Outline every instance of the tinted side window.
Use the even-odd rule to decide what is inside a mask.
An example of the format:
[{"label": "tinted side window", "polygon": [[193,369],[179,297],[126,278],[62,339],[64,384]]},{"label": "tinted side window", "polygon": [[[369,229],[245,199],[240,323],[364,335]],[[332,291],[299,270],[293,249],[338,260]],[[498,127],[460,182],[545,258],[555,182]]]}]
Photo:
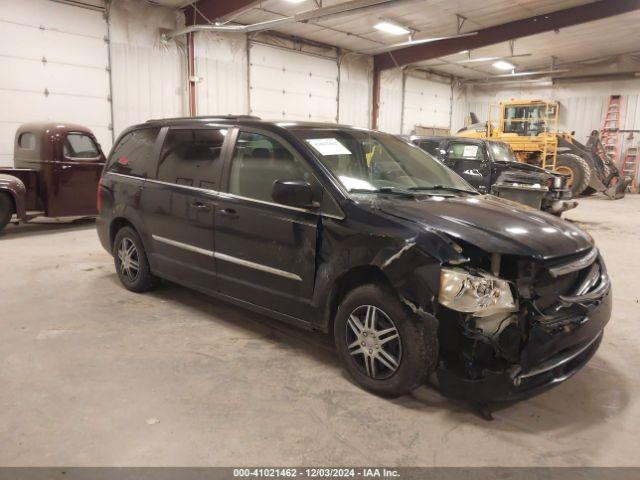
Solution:
[{"label": "tinted side window", "polygon": [[276,180],[289,181],[306,181],[314,186],[318,185],[312,174],[294,156],[291,152],[274,139],[260,134],[244,132],[240,132],[232,158],[229,182],[229,192],[241,196],[264,201],[273,202],[272,195],[273,184]]},{"label": "tinted side window", "polygon": [[153,177],[155,170],[154,145],[160,128],[144,128],[142,129],[134,130],[123,137],[113,151],[109,160],[109,164],[108,171],[144,178]]},{"label": "tinted side window", "polygon": [[439,148],[440,142],[431,140],[424,140],[419,142],[419,147],[436,158],[440,158],[440,153]]},{"label": "tinted side window", "polygon": [[158,174],[158,180],[166,182],[202,188],[216,189],[220,168],[220,158],[227,129],[171,129],[167,134],[160,156]]},{"label": "tinted side window", "polygon": [[76,159],[94,159],[99,156],[98,148],[92,138],[84,134],[72,133],[66,135],[63,144],[63,153],[65,157]]},{"label": "tinted side window", "polygon": [[455,159],[474,160],[483,161],[485,157],[483,149],[480,145],[476,144],[459,142],[454,142],[449,145],[448,150],[448,157],[451,159]]}]

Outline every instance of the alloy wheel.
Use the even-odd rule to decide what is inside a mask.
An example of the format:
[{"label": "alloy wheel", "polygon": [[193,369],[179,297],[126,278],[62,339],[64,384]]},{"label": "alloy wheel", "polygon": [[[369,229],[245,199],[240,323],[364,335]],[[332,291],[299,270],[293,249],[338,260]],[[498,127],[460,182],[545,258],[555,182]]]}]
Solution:
[{"label": "alloy wheel", "polygon": [[135,281],[139,273],[139,256],[138,251],[133,241],[129,238],[126,237],[121,240],[117,254],[118,255],[120,272],[131,282]]},{"label": "alloy wheel", "polygon": [[371,305],[362,305],[353,310],[346,323],[346,343],[349,352],[361,372],[373,379],[379,380],[391,377],[399,369],[402,353],[402,346],[399,333],[393,321],[383,310]]}]

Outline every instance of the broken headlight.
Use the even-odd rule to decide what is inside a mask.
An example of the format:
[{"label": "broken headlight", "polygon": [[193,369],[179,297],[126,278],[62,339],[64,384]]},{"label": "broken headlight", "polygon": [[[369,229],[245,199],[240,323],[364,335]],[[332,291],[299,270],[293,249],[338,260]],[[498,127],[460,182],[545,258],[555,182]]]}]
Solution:
[{"label": "broken headlight", "polygon": [[509,312],[517,310],[511,290],[507,281],[483,272],[474,274],[459,268],[442,268],[440,278],[439,303],[451,309],[461,312],[472,313],[479,318],[501,312]]}]

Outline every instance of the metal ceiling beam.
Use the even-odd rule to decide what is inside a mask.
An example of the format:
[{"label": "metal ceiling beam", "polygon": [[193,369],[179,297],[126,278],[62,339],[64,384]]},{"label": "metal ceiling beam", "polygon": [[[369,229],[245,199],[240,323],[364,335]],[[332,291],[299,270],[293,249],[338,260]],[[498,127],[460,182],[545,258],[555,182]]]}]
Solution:
[{"label": "metal ceiling beam", "polygon": [[187,25],[194,25],[207,24],[218,21],[226,21],[259,4],[261,0],[198,0],[189,5],[184,8],[185,17]]},{"label": "metal ceiling beam", "polygon": [[[169,40],[177,36],[199,31],[207,31],[233,33],[251,33],[271,30],[281,26],[296,23],[306,23],[314,21],[359,13],[390,3],[397,0],[350,0],[339,4],[331,6],[317,8],[281,18],[273,20],[268,20],[248,25],[234,24],[230,25],[226,24],[213,23],[199,24],[190,24],[186,22],[188,26],[177,30],[162,33],[163,40]],[[237,2],[243,0],[233,0],[232,3]]]},{"label": "metal ceiling beam", "polygon": [[634,11],[640,9],[640,0],[600,0],[592,3],[553,12],[479,30],[476,35],[470,37],[446,39],[422,45],[411,46],[385,53],[374,55],[374,70],[380,71],[449,55],[465,50],[474,49],[545,32],[551,31]]}]

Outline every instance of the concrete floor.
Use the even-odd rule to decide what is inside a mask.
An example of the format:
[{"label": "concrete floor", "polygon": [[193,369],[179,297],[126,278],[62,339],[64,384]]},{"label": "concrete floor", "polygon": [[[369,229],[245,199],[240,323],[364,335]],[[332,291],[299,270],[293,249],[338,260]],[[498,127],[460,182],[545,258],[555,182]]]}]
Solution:
[{"label": "concrete floor", "polygon": [[626,466],[639,464],[637,435],[640,428],[640,304],[640,195],[614,202],[601,198],[584,199],[568,216],[590,231],[604,253],[614,285],[614,314],[598,354],[585,369],[568,382],[536,398],[498,410],[490,423],[425,387],[399,400],[384,400],[362,391],[349,380],[326,338],[294,329],[169,283],[152,294],[136,295],[120,287],[110,257],[100,248],[92,222],[68,225],[38,224],[10,226],[0,239],[0,465],[98,466],[125,465],[232,466],[253,465],[526,466]]}]

